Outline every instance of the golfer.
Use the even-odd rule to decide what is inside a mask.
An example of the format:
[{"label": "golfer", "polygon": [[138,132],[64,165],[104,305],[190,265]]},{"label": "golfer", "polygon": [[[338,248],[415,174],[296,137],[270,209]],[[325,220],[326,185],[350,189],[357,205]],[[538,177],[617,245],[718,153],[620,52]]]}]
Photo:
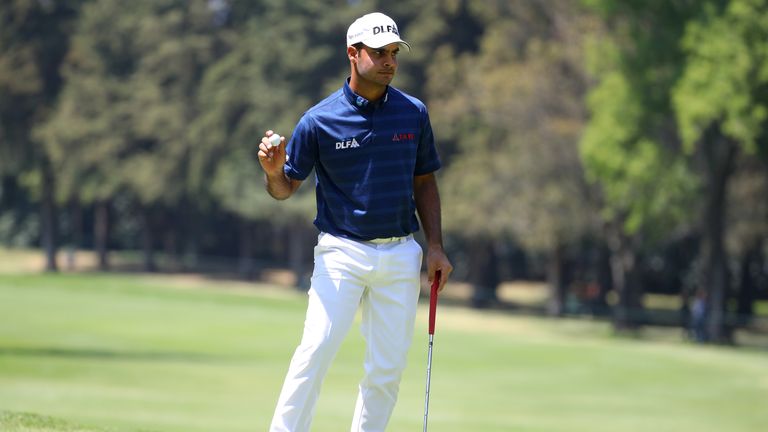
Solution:
[{"label": "golfer", "polygon": [[274,133],[268,130],[259,147],[259,161],[266,174],[267,191],[279,201],[290,197],[314,169],[316,176],[317,215],[314,222],[320,232],[314,252],[314,267],[302,340],[292,358],[271,424],[270,432],[309,432],[323,379],[354,320],[358,307],[362,307],[361,331],[366,342],[364,369],[350,431],[384,431],[393,410],[412,337],[420,286],[422,250],[411,234],[419,229],[418,214],[427,243],[427,271],[430,282],[441,271],[440,290],[453,270],[442,246],[440,201],[434,172],[441,167],[426,107],[421,101],[390,86],[397,70],[399,51],[411,48],[400,36],[395,21],[382,13],[371,13],[356,20],[347,31],[347,52],[351,74],[342,87],[306,112],[297,124],[288,144],[271,145],[269,139]]}]

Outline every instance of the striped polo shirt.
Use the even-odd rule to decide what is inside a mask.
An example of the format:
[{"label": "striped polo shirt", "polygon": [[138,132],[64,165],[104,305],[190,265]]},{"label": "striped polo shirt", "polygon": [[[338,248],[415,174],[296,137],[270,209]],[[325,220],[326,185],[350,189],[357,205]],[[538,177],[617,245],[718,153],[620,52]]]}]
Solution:
[{"label": "striped polo shirt", "polygon": [[419,230],[413,193],[413,176],[428,174],[440,168],[441,164],[436,151],[432,129],[426,107],[421,101],[389,86],[384,97],[374,103],[352,92],[348,79],[344,86],[306,112],[298,123],[287,146],[288,161],[285,166],[285,174],[292,179],[305,180],[314,168],[316,175],[317,214],[314,223],[323,232],[338,236],[359,240],[404,236]]}]

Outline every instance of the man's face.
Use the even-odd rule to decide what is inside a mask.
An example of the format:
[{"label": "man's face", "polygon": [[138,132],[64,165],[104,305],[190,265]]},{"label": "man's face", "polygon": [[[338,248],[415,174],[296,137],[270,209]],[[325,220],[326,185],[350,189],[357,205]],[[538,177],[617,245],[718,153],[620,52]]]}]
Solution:
[{"label": "man's face", "polygon": [[361,79],[382,85],[389,85],[394,77],[398,66],[397,55],[400,51],[400,47],[398,43],[393,43],[380,48],[371,48],[363,45],[358,51],[356,65],[357,70]]}]

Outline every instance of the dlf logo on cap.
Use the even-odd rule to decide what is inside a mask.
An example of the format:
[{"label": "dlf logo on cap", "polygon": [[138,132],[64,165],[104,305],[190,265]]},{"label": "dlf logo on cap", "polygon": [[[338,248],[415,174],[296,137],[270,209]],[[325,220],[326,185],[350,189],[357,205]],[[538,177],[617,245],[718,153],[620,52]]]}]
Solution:
[{"label": "dlf logo on cap", "polygon": [[371,48],[380,48],[392,43],[398,43],[404,45],[410,50],[410,45],[400,38],[399,32],[396,23],[389,17],[381,13],[376,12],[365,15],[359,18],[354,22],[350,26],[347,33],[347,46],[351,46],[360,42]]}]

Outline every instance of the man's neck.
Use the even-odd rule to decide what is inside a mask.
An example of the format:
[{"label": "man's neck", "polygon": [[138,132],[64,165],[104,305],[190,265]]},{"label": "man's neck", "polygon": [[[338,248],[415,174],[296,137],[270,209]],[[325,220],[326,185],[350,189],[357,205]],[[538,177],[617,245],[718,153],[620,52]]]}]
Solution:
[{"label": "man's neck", "polygon": [[377,84],[368,82],[360,79],[357,76],[353,75],[350,80],[349,86],[356,94],[365,98],[370,102],[374,102],[380,99],[384,96],[387,87]]}]

